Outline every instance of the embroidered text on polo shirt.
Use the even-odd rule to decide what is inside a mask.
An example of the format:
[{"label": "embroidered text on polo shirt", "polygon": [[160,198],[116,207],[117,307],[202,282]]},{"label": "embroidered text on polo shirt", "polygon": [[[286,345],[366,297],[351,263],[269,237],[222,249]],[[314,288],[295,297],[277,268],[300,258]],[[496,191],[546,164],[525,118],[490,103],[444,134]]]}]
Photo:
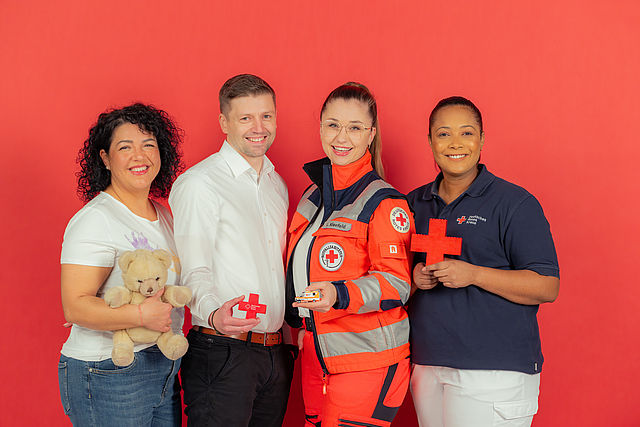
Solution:
[{"label": "embroidered text on polo shirt", "polygon": [[464,215],[462,216],[457,218],[456,220],[458,224],[462,224],[477,225],[478,221],[485,222],[487,222],[487,219],[481,216],[477,215],[473,215],[468,217]]}]

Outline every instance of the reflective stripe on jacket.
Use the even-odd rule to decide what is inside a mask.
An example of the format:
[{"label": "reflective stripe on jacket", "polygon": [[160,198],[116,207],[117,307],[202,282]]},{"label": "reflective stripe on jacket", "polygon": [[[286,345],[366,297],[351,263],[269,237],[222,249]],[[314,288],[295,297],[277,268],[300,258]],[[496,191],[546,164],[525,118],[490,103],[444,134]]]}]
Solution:
[{"label": "reflective stripe on jacket", "polygon": [[[293,251],[303,251],[307,256],[309,282],[330,281],[337,287],[338,303],[326,313],[311,311],[313,328],[320,362],[327,373],[337,373],[373,369],[391,365],[409,356],[409,322],[404,306],[410,294],[410,235],[415,232],[413,219],[404,196],[380,178],[371,167],[369,152],[363,158],[347,166],[333,167],[326,158],[305,165],[305,170],[314,183],[303,195],[290,226],[287,280],[287,321],[291,326],[301,327],[301,319],[296,308],[291,307],[295,294],[291,262]],[[320,213],[322,224],[311,240],[311,247],[297,248],[297,242]],[[333,188],[336,182],[340,184],[337,190]]]}]

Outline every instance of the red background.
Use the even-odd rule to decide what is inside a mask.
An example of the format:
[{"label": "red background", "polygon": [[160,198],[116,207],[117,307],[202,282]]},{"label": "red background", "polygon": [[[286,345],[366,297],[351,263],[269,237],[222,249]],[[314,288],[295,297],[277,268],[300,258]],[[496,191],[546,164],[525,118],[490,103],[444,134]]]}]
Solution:
[{"label": "red background", "polygon": [[[3,236],[1,282],[3,291],[1,363],[4,383],[0,388],[0,425],[69,425],[59,402],[56,365],[60,347],[66,338],[59,294],[59,253],[64,226],[81,205],[75,194],[75,156],[91,125],[105,108],[141,100],[168,110],[185,130],[184,156],[188,167],[219,148],[222,138],[217,121],[217,91],[226,78],[242,72],[256,73],[271,83],[278,95],[278,135],[269,155],[287,182],[294,206],[308,182],[300,165],[321,155],[318,133],[319,107],[330,90],[349,79],[364,82],[375,92],[379,104],[384,158],[390,182],[405,193],[433,179],[435,171],[426,143],[426,117],[439,98],[459,93],[476,101],[486,119],[486,140],[483,159],[491,171],[528,189],[539,198],[551,223],[561,266],[560,299],[541,308],[539,317],[545,358],[539,410],[534,426],[628,426],[640,424],[638,401],[639,301],[638,280],[632,266],[638,257],[638,166],[640,5],[634,1],[406,1],[274,2],[246,0],[241,2],[167,1],[14,1],[2,0],[0,7],[0,115],[3,154],[0,159]],[[302,425],[302,410],[298,373],[285,425]],[[408,399],[394,425],[417,425]]]}]

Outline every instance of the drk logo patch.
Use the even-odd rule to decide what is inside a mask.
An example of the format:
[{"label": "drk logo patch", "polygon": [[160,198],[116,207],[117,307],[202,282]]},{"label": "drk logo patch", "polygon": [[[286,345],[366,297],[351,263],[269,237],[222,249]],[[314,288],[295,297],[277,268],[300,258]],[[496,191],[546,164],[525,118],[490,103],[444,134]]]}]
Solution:
[{"label": "drk logo patch", "polygon": [[396,207],[391,210],[390,216],[390,220],[393,227],[396,231],[403,233],[407,233],[410,228],[410,223],[409,218],[407,214],[401,207]]},{"label": "drk logo patch", "polygon": [[325,270],[330,271],[334,271],[338,270],[341,266],[344,260],[344,251],[342,247],[338,244],[334,242],[330,242],[323,245],[320,250],[319,255],[319,260],[321,265]]},{"label": "drk logo patch", "polygon": [[472,215],[468,216],[462,215],[456,219],[457,223],[460,224],[476,225],[480,222],[487,222],[487,219],[479,215]]}]

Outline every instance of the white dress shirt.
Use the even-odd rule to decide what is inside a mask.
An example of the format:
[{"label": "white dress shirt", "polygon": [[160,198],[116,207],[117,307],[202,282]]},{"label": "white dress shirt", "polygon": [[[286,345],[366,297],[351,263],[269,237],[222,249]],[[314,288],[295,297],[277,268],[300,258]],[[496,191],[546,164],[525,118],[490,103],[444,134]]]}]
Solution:
[{"label": "white dress shirt", "polygon": [[[265,156],[260,176],[249,164],[226,140],[220,150],[189,169],[177,179],[172,188],[169,201],[174,217],[174,232],[177,249],[182,266],[181,282],[193,290],[193,298],[189,305],[192,315],[192,324],[207,327],[210,313],[232,298],[243,295],[247,301],[250,293],[259,294],[259,304],[266,304],[266,313],[257,315],[262,321],[254,328],[254,332],[275,332],[281,328],[284,316],[285,288],[283,257],[286,241],[286,228],[288,209],[288,192],[283,179],[277,174],[271,161]],[[236,306],[234,310],[234,317],[245,319],[247,314]]]}]

